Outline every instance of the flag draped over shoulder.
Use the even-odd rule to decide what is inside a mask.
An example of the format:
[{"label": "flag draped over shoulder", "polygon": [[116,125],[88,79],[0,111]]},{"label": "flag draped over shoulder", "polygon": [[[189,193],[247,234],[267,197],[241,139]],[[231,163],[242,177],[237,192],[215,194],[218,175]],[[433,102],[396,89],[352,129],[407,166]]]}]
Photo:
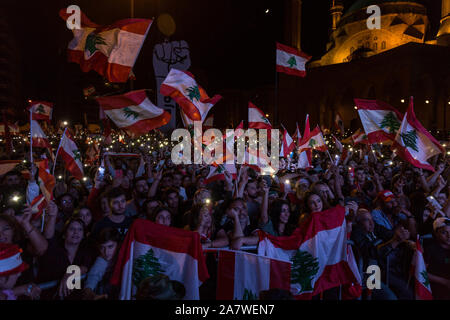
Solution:
[{"label": "flag draped over shoulder", "polygon": [[368,140],[371,144],[394,140],[397,132],[400,126],[403,115],[396,109],[383,101],[375,100],[354,99],[364,130],[367,135]]},{"label": "flag draped over shoulder", "polygon": [[[127,82],[153,20],[146,19],[124,19],[107,26],[101,26],[92,22],[81,12],[81,29],[73,29],[74,39],[68,44],[68,61],[78,63],[84,73],[93,70],[104,77],[110,82]],[[62,19],[67,20],[71,15],[66,13],[66,9],[61,9],[59,14]]]},{"label": "flag draped over shoulder", "polygon": [[399,156],[416,167],[426,169],[434,172],[435,171],[432,165],[427,162],[428,159],[440,153],[445,152],[445,149],[440,144],[421,124],[416,117],[413,108],[413,98],[411,97],[409,108],[405,114],[403,120],[395,138],[392,148]]},{"label": "flag draped over shoulder", "polygon": [[[187,118],[193,121],[204,121],[208,112],[218,101],[222,99],[221,95],[216,95],[212,98],[210,98],[202,87],[198,85],[192,74],[186,71],[183,71],[172,68],[164,81],[161,85],[160,92],[162,95],[171,97],[180,107],[185,114]],[[186,126],[189,125],[185,123]]]},{"label": "flag draped over shoulder", "polygon": [[321,212],[314,213],[296,229],[290,237],[274,237],[259,230],[260,241],[258,245],[258,254],[268,257],[292,262],[291,277],[291,291],[297,299],[311,299],[311,297],[331,288],[358,282],[348,263],[346,239],[347,239],[345,212],[345,207],[338,206]]},{"label": "flag draped over shoulder", "polygon": [[32,120],[44,120],[48,122],[52,119],[53,105],[52,103],[43,101],[31,101],[27,110],[32,113]]},{"label": "flag draped over shoulder", "polygon": [[119,252],[118,259],[111,280],[112,285],[121,285],[120,300],[131,300],[135,295],[140,282],[148,277],[159,274],[165,274],[172,280],[182,282],[186,290],[185,300],[199,300],[199,286],[209,278],[200,240],[200,236],[198,233],[165,226],[142,219],[137,219],[131,226]]},{"label": "flag draped over shoulder", "polygon": [[58,149],[57,154],[61,156],[64,160],[66,169],[77,179],[80,180],[82,179],[84,174],[83,171],[83,165],[81,159],[81,153],[74,141],[73,136],[70,130],[66,129],[61,139],[59,150]]},{"label": "flag draped over shoulder", "polygon": [[216,300],[258,300],[260,291],[274,289],[279,289],[290,290],[291,263],[289,262],[273,259],[241,251],[221,250],[219,253],[217,291]]},{"label": "flag draped over shoulder", "polygon": [[132,137],[143,135],[154,129],[158,128],[165,125],[170,121],[171,115],[167,112],[153,104],[147,97],[145,90],[138,90],[136,91],[132,91],[122,95],[103,97],[96,98],[96,99],[105,115],[113,121],[119,128],[123,130]]},{"label": "flag draped over shoulder", "polygon": [[278,43],[276,45],[276,68],[277,72],[280,72],[301,77],[306,77],[306,69],[305,64],[312,58],[301,51],[291,47]]}]

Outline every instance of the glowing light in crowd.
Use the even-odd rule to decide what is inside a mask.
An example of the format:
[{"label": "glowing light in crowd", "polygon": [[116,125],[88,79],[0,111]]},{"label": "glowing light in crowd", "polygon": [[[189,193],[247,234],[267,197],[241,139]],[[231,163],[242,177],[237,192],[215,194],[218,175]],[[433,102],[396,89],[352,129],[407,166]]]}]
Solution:
[{"label": "glowing light in crowd", "polygon": [[428,104],[431,102],[428,100],[426,100],[425,103]]},{"label": "glowing light in crowd", "polygon": [[405,103],[405,99],[401,99],[401,103]]}]

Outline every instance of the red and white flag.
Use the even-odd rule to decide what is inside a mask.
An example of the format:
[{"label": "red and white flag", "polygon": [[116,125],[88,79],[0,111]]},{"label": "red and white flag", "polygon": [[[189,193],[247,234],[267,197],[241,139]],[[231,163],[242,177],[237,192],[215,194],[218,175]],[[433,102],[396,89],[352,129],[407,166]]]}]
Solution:
[{"label": "red and white flag", "polygon": [[47,207],[47,201],[44,195],[43,194],[39,194],[38,196],[34,198],[30,205],[32,213],[32,215],[31,219],[34,220],[35,220],[41,217],[45,208]]},{"label": "red and white flag", "polygon": [[260,292],[264,290],[277,289],[290,290],[291,263],[240,251],[222,250],[219,253],[217,288],[217,292],[216,296],[217,300],[258,300]]},{"label": "red and white flag", "polygon": [[310,217],[289,237],[274,237],[259,230],[260,241],[258,247],[258,254],[272,258],[292,262],[291,275],[291,291],[297,299],[310,299],[315,295],[332,288],[358,282],[347,261],[347,238],[345,214],[345,207],[339,206],[321,212],[312,213]]},{"label": "red and white flag", "polygon": [[53,105],[53,103],[42,101],[31,101],[27,110],[32,113],[32,120],[44,120],[48,122],[52,119]]},{"label": "red and white flag", "polygon": [[236,168],[234,164],[228,164],[224,163],[226,164],[220,164],[216,166],[212,165],[209,166],[210,171],[205,179],[204,183],[207,184],[214,182],[214,181],[225,180],[225,171],[228,171],[231,175],[234,181],[237,177],[237,173]]},{"label": "red and white flag", "polygon": [[164,81],[161,85],[160,92],[162,95],[171,97],[177,103],[188,118],[193,121],[204,121],[208,112],[218,101],[222,99],[221,95],[216,95],[212,98],[210,98],[202,87],[198,85],[192,74],[186,71],[182,71],[172,68]]},{"label": "red and white flag", "polygon": [[306,69],[305,64],[312,58],[306,54],[301,51],[291,47],[277,43],[276,46],[277,47],[276,54],[276,68],[277,72],[280,72],[301,77],[306,77]]},{"label": "red and white flag", "polygon": [[312,154],[311,150],[306,150],[301,152],[298,158],[297,167],[297,168],[301,169],[305,169],[307,170],[313,168],[312,163]]},{"label": "red and white flag", "polygon": [[186,291],[185,300],[199,300],[199,286],[209,278],[203,253],[199,233],[166,226],[154,223],[148,220],[137,219],[131,226],[121,247],[111,281],[112,285],[120,285],[121,289],[119,299],[124,300],[130,300],[134,298],[139,284],[147,277],[160,274],[165,274],[172,280],[181,282],[184,286]]},{"label": "red and white flag", "polygon": [[295,142],[296,146],[299,146],[302,136],[300,132],[300,130],[297,122],[296,124],[296,130],[293,136],[293,138]]},{"label": "red and white flag", "polygon": [[[80,64],[82,72],[96,71],[110,82],[126,82],[129,78],[133,67],[152,23],[152,20],[146,19],[124,19],[107,26],[101,26],[92,22],[81,12],[81,29],[73,29],[74,37],[68,46],[68,61]],[[59,14],[63,20],[67,20],[71,15],[63,8]]]},{"label": "red and white flag", "polygon": [[294,149],[295,148],[295,144],[294,141],[288,133],[288,132],[285,128],[284,130],[282,144],[280,152],[280,156],[283,157],[287,158]]},{"label": "red and white flag", "polygon": [[444,153],[445,149],[440,144],[422,125],[415,116],[413,105],[413,97],[411,97],[409,107],[404,116],[403,120],[395,138],[392,148],[396,154],[416,167],[426,169],[434,172],[435,171],[432,165],[427,162],[428,159],[440,153]]},{"label": "red and white flag", "polygon": [[374,100],[354,99],[364,130],[367,135],[368,140],[371,144],[394,140],[397,132],[400,127],[403,116],[397,109],[382,101]]},{"label": "red and white flag", "polygon": [[51,146],[47,137],[36,120],[31,120],[31,124],[30,131],[32,139],[32,145],[35,147],[46,148],[50,149],[50,153],[51,151]]},{"label": "red and white flag", "polygon": [[135,137],[146,134],[153,129],[161,127],[169,123],[171,115],[167,112],[153,104],[147,96],[145,90],[138,90],[136,91],[132,91],[122,95],[103,97],[96,98],[102,110],[119,128],[123,130],[132,137]]},{"label": "red and white flag", "polygon": [[59,155],[64,159],[66,169],[77,179],[80,180],[82,179],[84,174],[83,171],[83,166],[81,158],[81,153],[74,141],[73,136],[70,130],[66,129],[63,134],[57,153],[57,157]]},{"label": "red and white flag", "polygon": [[299,147],[300,152],[301,152],[308,149],[313,150],[313,149],[318,150],[324,152],[328,150],[328,149],[319,126],[315,126],[317,127],[311,132],[309,136],[304,136]]},{"label": "red and white flag", "polygon": [[249,126],[247,127],[254,129],[268,129],[268,137],[270,137],[270,129],[272,129],[272,126],[267,118],[266,118],[264,113],[257,107],[253,104],[254,103],[249,102],[248,109],[248,120]]},{"label": "red and white flag", "polygon": [[358,129],[351,137],[352,140],[354,145],[361,144],[369,144],[369,141],[367,135],[360,129]]},{"label": "red and white flag", "polygon": [[412,265],[414,269],[415,285],[415,292],[416,300],[433,300],[433,298],[429,279],[428,274],[426,269],[426,265],[423,256],[423,250],[420,243],[419,236],[416,241],[416,250],[412,261]]},{"label": "red and white flag", "polygon": [[44,159],[44,160],[40,162],[38,169],[38,180],[40,189],[42,193],[45,197],[47,201],[48,202],[52,200],[53,200],[53,192],[56,182],[55,178],[50,172],[48,164],[48,159]]},{"label": "red and white flag", "polygon": [[215,126],[213,125],[214,121],[214,115],[211,115],[206,118],[206,119],[203,123],[203,130],[205,131],[209,129],[211,129]]}]

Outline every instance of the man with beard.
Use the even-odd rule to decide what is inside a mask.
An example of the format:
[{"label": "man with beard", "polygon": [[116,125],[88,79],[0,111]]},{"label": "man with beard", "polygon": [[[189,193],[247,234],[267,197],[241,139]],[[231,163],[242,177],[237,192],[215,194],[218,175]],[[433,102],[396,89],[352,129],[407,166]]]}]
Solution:
[{"label": "man with beard", "polygon": [[145,177],[140,177],[135,179],[134,184],[133,194],[133,198],[127,203],[125,213],[126,217],[134,217],[141,213],[143,204],[148,197],[149,187]]},{"label": "man with beard", "polygon": [[116,229],[119,233],[121,237],[122,242],[133,220],[132,218],[125,215],[126,207],[126,199],[125,192],[120,188],[114,188],[109,191],[108,196],[109,205],[111,212],[111,214],[105,217],[95,224],[93,230],[92,235],[95,239],[103,229],[107,228],[111,228]]}]

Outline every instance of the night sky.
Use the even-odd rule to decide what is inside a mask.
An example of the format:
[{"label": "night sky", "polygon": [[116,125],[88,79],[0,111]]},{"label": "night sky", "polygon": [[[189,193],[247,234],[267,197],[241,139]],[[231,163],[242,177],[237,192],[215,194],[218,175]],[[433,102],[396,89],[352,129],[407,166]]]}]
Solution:
[{"label": "night sky", "polygon": [[[135,0],[135,18],[151,18],[163,13],[169,13],[175,20],[177,26],[175,34],[169,40],[186,40],[190,46],[192,63],[190,71],[194,73],[197,79],[210,95],[219,94],[222,89],[233,89],[244,90],[274,84],[275,41],[284,42],[284,0]],[[66,28],[65,23],[58,15],[59,10],[71,4],[79,5],[82,11],[95,23],[105,25],[130,17],[130,0],[60,0],[28,1],[2,0],[0,7],[4,6],[16,47],[23,105],[15,107],[23,111],[27,99],[40,99],[55,102],[54,118],[68,117],[73,120],[80,121],[81,115],[79,107],[88,112],[90,121],[96,121],[97,110],[95,103],[84,100],[82,93],[83,88],[94,85],[99,92],[112,90],[104,87],[103,79],[94,72],[83,74],[78,65],[66,62],[66,46],[72,38],[72,32]],[[303,0],[302,50],[316,58],[324,53],[331,21],[328,0]],[[152,26],[134,68],[136,76],[135,89],[154,89],[155,85],[152,63],[153,46],[164,41],[164,35],[159,31],[155,22]],[[440,1],[432,0],[424,0],[428,7],[432,20],[439,22],[440,8]],[[347,9],[355,0],[346,0],[345,5]],[[438,25],[434,24],[431,30],[437,30]]]}]

